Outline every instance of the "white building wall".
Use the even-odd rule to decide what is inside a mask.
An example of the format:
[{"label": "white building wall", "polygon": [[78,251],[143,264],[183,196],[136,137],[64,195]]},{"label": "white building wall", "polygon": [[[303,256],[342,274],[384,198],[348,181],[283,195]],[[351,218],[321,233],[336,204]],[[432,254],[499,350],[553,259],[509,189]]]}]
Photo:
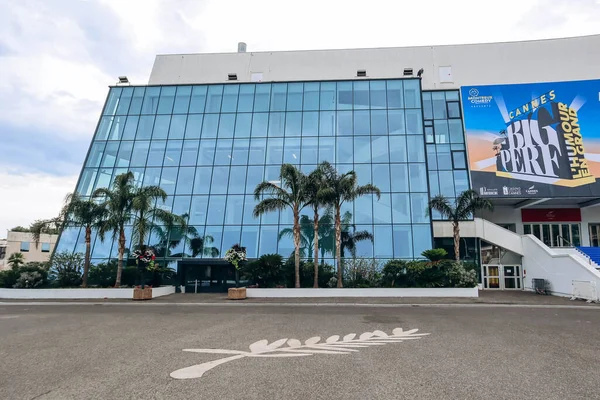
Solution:
[{"label": "white building wall", "polygon": [[[278,81],[357,79],[356,72],[360,69],[367,70],[367,79],[402,77],[404,68],[413,68],[414,74],[422,67],[425,71],[422,82],[424,89],[450,89],[468,85],[516,83],[551,81],[597,79],[600,75],[596,69],[587,66],[600,65],[600,52],[593,50],[600,48],[600,34],[583,37],[517,42],[457,45],[359,49],[234,53],[157,55],[149,81],[150,85],[228,82],[228,73],[236,73],[239,82],[250,82],[252,73],[262,73],[262,80],[267,82]],[[440,72],[448,71],[448,66],[451,71],[451,79],[441,79]]]},{"label": "white building wall", "polygon": [[[9,231],[7,235],[6,244],[6,253],[4,259],[0,260],[0,270],[6,269],[10,268],[7,263],[10,256],[14,253],[21,252],[24,256],[25,262],[41,262],[48,261],[57,241],[58,235],[54,235],[44,234],[40,235],[40,239],[37,248],[31,233]],[[21,250],[21,242],[29,242],[29,251],[25,252]],[[42,243],[50,243],[49,252],[42,252]]]}]

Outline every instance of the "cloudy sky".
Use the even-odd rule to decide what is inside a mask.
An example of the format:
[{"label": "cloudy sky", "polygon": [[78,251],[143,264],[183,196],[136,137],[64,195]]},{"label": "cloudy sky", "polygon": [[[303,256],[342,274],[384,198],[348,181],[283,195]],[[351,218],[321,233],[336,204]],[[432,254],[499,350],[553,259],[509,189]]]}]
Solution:
[{"label": "cloudy sky", "polygon": [[0,0],[0,238],[5,236],[6,230],[17,225],[28,226],[34,219],[51,217],[56,214],[65,195],[73,190],[109,86],[114,84],[118,75],[127,75],[134,84],[146,84],[156,53],[234,52],[239,41],[246,41],[250,51],[402,46],[524,40],[595,34],[600,33],[600,0],[512,0],[492,1],[470,0],[386,0],[306,0],[299,2],[271,0]]}]

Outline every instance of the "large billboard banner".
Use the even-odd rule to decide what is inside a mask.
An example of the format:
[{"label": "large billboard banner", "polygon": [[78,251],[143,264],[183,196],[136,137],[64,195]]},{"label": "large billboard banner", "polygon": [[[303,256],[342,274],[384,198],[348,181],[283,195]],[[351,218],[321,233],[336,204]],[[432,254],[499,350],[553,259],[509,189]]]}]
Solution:
[{"label": "large billboard banner", "polygon": [[463,109],[472,181],[472,185],[482,196],[497,197],[583,197],[600,196],[600,80],[483,86],[467,86],[461,88]]}]

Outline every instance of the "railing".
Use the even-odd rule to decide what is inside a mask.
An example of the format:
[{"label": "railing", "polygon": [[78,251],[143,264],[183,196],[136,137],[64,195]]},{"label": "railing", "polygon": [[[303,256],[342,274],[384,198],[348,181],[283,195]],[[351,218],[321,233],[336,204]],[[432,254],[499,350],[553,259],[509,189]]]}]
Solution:
[{"label": "railing", "polygon": [[[556,238],[557,244],[563,242],[567,244],[569,245],[565,247],[575,247],[572,243],[563,237],[559,235]],[[560,247],[564,247],[562,246],[557,246]]]}]

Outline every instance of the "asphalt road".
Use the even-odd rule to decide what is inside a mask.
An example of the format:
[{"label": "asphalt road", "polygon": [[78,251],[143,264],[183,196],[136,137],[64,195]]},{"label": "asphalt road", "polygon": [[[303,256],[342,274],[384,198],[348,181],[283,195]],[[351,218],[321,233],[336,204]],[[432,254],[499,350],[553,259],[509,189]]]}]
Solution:
[{"label": "asphalt road", "polygon": [[[11,399],[383,399],[600,399],[600,308],[585,309],[476,307],[378,307],[210,306],[151,306],[93,305],[30,306],[19,305],[0,305],[0,399]],[[179,369],[236,355],[182,352],[190,348],[236,350],[247,351],[250,344],[263,339],[270,342],[283,338],[307,339],[314,336],[357,334],[379,330],[389,334],[397,327],[431,334],[420,339],[356,348],[348,354],[315,354],[308,356],[271,358],[241,356],[210,369],[200,378],[176,380],[169,375]]]}]

